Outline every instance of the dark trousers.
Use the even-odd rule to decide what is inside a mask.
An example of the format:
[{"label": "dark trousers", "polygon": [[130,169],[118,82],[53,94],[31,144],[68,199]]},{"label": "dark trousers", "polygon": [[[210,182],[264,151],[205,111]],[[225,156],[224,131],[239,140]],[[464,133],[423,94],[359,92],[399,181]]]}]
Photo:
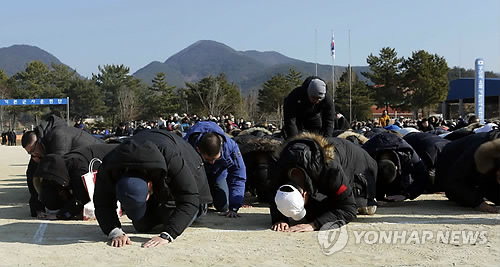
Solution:
[{"label": "dark trousers", "polygon": [[210,189],[211,194],[213,199],[213,204],[216,210],[219,211],[224,211],[222,212],[228,211],[229,207],[229,190],[228,186],[227,181],[226,179],[222,179],[216,180],[216,178],[212,177],[208,177],[208,181]]},{"label": "dark trousers", "polygon": [[33,177],[37,169],[38,165],[38,163],[37,163],[31,159],[30,159],[26,173],[27,179],[27,183],[30,195],[29,204],[31,215],[32,217],[36,217],[38,211],[45,211],[45,207],[43,203],[39,200],[38,193],[35,188],[33,182]]},{"label": "dark trousers", "polygon": [[[163,224],[173,213],[175,209],[175,205],[159,204],[154,201],[150,201],[147,205],[146,212],[143,218],[132,222],[135,229],[139,232],[144,233],[148,233],[152,231],[156,227]],[[208,209],[207,204],[200,204],[198,212],[194,215],[192,219],[189,223],[187,227],[188,227],[198,218],[206,214]]]}]

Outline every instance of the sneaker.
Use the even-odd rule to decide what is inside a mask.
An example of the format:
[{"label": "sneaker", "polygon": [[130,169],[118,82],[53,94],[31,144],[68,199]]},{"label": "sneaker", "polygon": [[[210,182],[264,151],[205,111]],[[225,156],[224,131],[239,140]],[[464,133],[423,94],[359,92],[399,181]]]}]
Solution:
[{"label": "sneaker", "polygon": [[371,206],[363,207],[358,208],[358,214],[363,215],[371,215],[375,214],[377,207],[377,206],[373,205],[375,206]]}]

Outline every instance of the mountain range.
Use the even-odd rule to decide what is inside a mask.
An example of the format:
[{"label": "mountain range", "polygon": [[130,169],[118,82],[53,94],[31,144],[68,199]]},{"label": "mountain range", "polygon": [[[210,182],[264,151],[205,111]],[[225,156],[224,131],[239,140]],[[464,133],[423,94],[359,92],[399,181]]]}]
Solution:
[{"label": "mountain range", "polygon": [[9,47],[4,48],[0,48],[0,69],[9,77],[17,73],[18,72],[25,71],[27,64],[35,60],[40,61],[50,67],[52,62],[56,64],[63,64],[59,59],[44,50],[39,48],[35,46],[25,45],[14,45]]},{"label": "mountain range", "polygon": [[[255,50],[245,51],[238,51],[224,44],[215,41],[200,40],[170,57],[164,62],[154,61],[136,71],[133,76],[150,85],[157,72],[165,72],[168,84],[179,88],[184,87],[186,82],[196,82],[209,75],[216,76],[224,72],[229,81],[238,85],[243,95],[247,95],[261,88],[262,84],[273,76],[280,73],[286,75],[290,68],[302,73],[304,79],[308,76],[315,74],[316,67],[314,63],[294,59],[273,51],[260,52]],[[38,60],[50,66],[51,62],[62,64],[55,56],[35,46],[23,45],[15,45],[5,48],[0,48],[0,68],[9,76],[25,70],[26,64],[34,60]],[[332,74],[331,65],[317,64],[317,74],[327,81],[331,80]],[[364,81],[368,80],[360,73],[369,71],[369,66],[353,67],[353,71]],[[337,80],[347,68],[335,65],[335,75]]]},{"label": "mountain range", "polygon": [[[170,57],[163,63],[156,61],[149,64],[135,72],[134,76],[149,84],[157,72],[163,72],[166,74],[167,82],[178,87],[183,87],[185,81],[190,82],[196,82],[209,75],[216,76],[221,73],[225,73],[226,77],[240,87],[244,95],[261,88],[262,84],[276,74],[287,74],[290,68],[302,73],[304,79],[308,76],[315,74],[316,67],[314,63],[307,62],[287,57],[277,52],[271,51],[261,52],[253,50],[247,51],[238,51],[224,44],[218,42],[207,40],[201,40],[191,45]],[[332,75],[331,65],[324,65],[318,64],[318,76],[330,82]],[[357,73],[359,78],[365,81],[368,80],[360,73],[369,71],[369,67],[366,66],[362,67],[353,67],[353,71]],[[335,75],[337,80],[347,68],[340,66],[335,66]]]}]

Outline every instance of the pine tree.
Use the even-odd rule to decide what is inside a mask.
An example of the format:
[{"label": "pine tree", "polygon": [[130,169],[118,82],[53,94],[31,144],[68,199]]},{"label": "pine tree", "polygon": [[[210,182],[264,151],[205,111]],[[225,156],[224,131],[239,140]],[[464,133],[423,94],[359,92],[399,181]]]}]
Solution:
[{"label": "pine tree", "polygon": [[375,93],[374,97],[377,107],[382,107],[386,108],[388,107],[397,108],[405,105],[403,88],[401,86],[401,64],[404,58],[398,58],[397,53],[394,48],[385,47],[381,49],[378,57],[371,54],[368,56],[367,61],[370,67],[371,72],[363,72],[362,74],[370,79],[374,85],[372,87]]},{"label": "pine tree", "polygon": [[179,107],[177,102],[177,98],[174,91],[175,86],[168,86],[166,79],[165,73],[161,72],[156,74],[155,78],[152,81],[152,85],[148,87],[147,94],[145,101],[145,107],[147,110],[147,114],[149,118],[165,117],[169,115],[178,111]]},{"label": "pine tree", "polygon": [[[371,107],[374,103],[373,92],[367,84],[359,80],[358,76],[353,71],[352,76],[351,88],[352,110],[352,120],[365,120],[372,119]],[[336,87],[336,99],[335,103],[336,107],[336,111],[342,114],[347,118],[349,117],[350,108],[349,103],[350,96],[349,93],[349,75],[347,70],[341,76]]]},{"label": "pine tree", "polygon": [[410,100],[410,104],[414,110],[429,108],[444,101],[447,95],[449,86],[448,77],[449,68],[444,58],[437,55],[438,54],[433,55],[423,50],[412,52],[412,57],[404,60],[403,65],[404,71],[403,75],[404,79],[404,84],[407,89],[407,95]]}]

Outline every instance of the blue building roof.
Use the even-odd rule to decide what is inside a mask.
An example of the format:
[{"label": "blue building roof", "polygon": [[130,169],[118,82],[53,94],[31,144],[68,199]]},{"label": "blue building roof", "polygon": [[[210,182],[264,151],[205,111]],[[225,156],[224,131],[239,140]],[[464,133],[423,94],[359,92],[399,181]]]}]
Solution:
[{"label": "blue building roof", "polygon": [[[462,78],[464,79],[459,79],[451,81],[449,85],[449,89],[448,94],[446,101],[457,101],[460,99],[474,99],[474,78]],[[485,97],[494,96],[500,96],[500,79],[496,78],[485,78]]]}]

